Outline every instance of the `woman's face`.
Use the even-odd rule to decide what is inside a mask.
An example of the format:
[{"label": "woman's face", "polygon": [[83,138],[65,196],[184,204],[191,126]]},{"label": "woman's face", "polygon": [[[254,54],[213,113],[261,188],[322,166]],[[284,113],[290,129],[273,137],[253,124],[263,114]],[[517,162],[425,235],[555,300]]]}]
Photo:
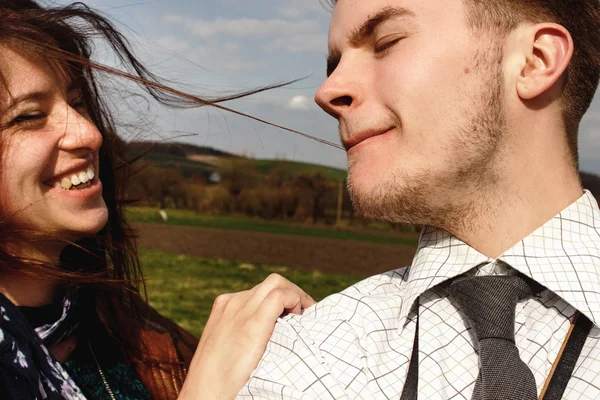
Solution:
[{"label": "woman's face", "polygon": [[98,159],[102,138],[99,131],[90,120],[85,107],[80,100],[80,93],[76,87],[68,87],[40,60],[33,61],[10,49],[0,46],[0,70],[6,81],[8,92],[0,89],[0,117],[3,129],[0,134],[0,207],[2,219],[7,218],[24,228],[56,233],[59,239],[75,240],[97,233],[106,223],[108,215],[107,208],[102,197],[102,186],[98,176]]}]

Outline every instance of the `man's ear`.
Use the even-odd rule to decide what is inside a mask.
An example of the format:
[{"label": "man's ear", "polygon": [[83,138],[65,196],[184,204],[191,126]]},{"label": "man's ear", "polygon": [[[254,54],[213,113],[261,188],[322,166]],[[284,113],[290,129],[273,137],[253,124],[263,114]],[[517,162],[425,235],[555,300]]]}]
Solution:
[{"label": "man's ear", "polygon": [[526,52],[526,61],[517,80],[517,93],[523,100],[531,100],[546,92],[558,82],[562,82],[563,75],[571,59],[574,47],[571,35],[563,26],[553,23],[542,23],[528,27],[527,32],[524,36],[527,42]]}]

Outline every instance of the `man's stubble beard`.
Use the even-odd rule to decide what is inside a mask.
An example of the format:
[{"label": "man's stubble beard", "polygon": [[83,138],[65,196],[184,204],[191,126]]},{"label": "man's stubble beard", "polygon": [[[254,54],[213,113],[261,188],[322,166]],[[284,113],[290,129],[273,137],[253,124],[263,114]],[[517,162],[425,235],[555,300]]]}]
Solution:
[{"label": "man's stubble beard", "polygon": [[[502,48],[497,47],[480,52],[476,55],[474,61],[475,66],[484,69],[479,72],[481,85],[475,99],[470,104],[477,109],[464,111],[471,116],[463,127],[459,128],[459,133],[451,146],[452,162],[458,167],[452,167],[451,171],[445,174],[427,170],[413,171],[397,170],[370,192],[365,194],[353,186],[351,176],[353,164],[350,159],[348,163],[349,178],[348,188],[355,212],[366,219],[394,223],[406,223],[422,225],[431,225],[453,231],[461,229],[477,220],[477,215],[489,211],[480,209],[476,204],[477,197],[491,190],[498,180],[497,170],[500,157],[499,145],[506,129],[506,121],[503,103],[504,93],[501,63],[502,59]],[[489,82],[488,86],[483,85],[485,81]]]}]

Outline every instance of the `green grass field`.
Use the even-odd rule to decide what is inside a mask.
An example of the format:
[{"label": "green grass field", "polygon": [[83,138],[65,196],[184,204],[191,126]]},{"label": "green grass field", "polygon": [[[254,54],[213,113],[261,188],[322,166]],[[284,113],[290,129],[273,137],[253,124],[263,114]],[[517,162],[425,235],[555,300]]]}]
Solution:
[{"label": "green grass field", "polygon": [[[379,243],[395,244],[417,246],[418,239],[417,235],[398,235],[390,233],[367,233],[348,230],[338,230],[333,228],[296,226],[279,222],[272,222],[240,216],[226,216],[202,215],[191,211],[181,210],[167,210],[168,216],[168,224],[220,229],[230,229],[278,234],[297,235],[313,237],[338,239],[345,240],[349,239]],[[157,209],[145,207],[131,207],[126,210],[129,221],[156,223],[165,223],[160,218]]]},{"label": "green grass field", "polygon": [[235,292],[248,289],[259,283],[272,273],[279,273],[298,285],[318,301],[328,295],[339,291],[362,279],[355,276],[321,273],[317,271],[304,271],[291,269],[284,266],[273,266],[187,256],[142,249],[140,253],[141,261],[146,280],[146,289],[150,304],[162,314],[172,319],[194,334],[200,335],[208,318],[214,300],[219,294]]}]

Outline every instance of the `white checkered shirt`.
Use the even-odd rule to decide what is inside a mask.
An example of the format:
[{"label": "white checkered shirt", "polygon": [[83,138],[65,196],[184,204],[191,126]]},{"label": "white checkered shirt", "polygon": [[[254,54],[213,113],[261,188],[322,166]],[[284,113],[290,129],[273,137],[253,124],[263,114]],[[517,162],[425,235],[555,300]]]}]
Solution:
[{"label": "white checkered shirt", "polygon": [[442,282],[465,273],[478,275],[523,273],[548,288],[540,294],[518,303],[516,313],[516,343],[521,357],[533,372],[540,393],[562,344],[577,309],[594,323],[564,395],[565,399],[600,399],[600,220],[600,211],[594,198],[587,190],[582,197],[497,259],[490,259],[444,231],[429,227],[424,229],[412,266],[369,278],[325,299],[309,309],[301,316],[290,315],[278,321],[264,356],[237,399],[399,399],[403,389],[414,341],[417,312],[419,317],[419,372],[418,391],[420,399],[470,399],[479,370],[477,348],[467,323],[448,298]]}]

